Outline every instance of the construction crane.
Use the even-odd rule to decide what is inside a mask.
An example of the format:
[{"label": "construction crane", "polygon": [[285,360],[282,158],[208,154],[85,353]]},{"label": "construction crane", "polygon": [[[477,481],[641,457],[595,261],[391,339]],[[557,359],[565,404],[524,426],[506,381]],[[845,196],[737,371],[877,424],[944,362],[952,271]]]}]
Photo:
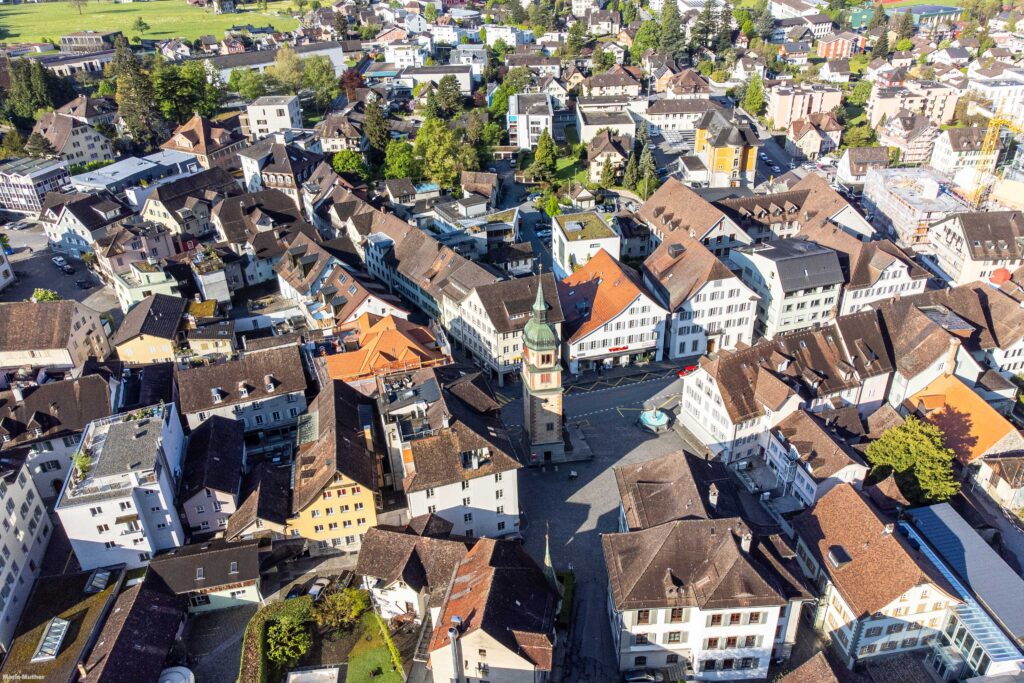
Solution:
[{"label": "construction crane", "polygon": [[990,182],[985,168],[986,160],[993,157],[997,150],[1001,133],[1004,128],[1016,134],[1024,132],[1024,126],[1019,125],[1014,118],[1007,115],[1001,110],[993,114],[979,107],[980,113],[989,117],[987,128],[980,152],[977,158],[974,185],[968,198],[972,207],[978,210],[989,187]]}]

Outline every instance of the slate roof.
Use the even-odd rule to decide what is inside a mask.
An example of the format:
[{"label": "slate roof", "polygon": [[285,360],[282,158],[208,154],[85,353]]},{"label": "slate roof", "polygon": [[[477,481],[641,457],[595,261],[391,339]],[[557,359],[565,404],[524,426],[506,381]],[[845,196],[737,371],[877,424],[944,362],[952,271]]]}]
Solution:
[{"label": "slate roof", "polygon": [[972,259],[977,261],[988,260],[1016,260],[1024,258],[1024,215],[1019,211],[988,211],[957,214],[951,218],[958,223],[966,241],[965,245]]},{"label": "slate roof", "polygon": [[857,288],[870,287],[877,283],[882,273],[892,264],[898,262],[907,267],[910,278],[917,280],[927,278],[928,274],[914,259],[889,239],[881,239],[864,242],[834,224],[822,222],[807,227],[801,226],[800,235],[816,243],[836,251],[847,280],[848,287]]},{"label": "slate roof", "polygon": [[[795,530],[851,609],[855,618],[864,618],[879,612],[906,592],[920,585],[933,584],[952,601],[959,601],[955,590],[921,552],[913,549],[901,535],[885,528],[887,523],[850,484],[842,483],[833,488],[815,503],[814,507],[801,513],[792,520]],[[834,558],[838,547],[845,551],[849,561],[837,567],[829,558],[830,552]]]},{"label": "slate roof", "polygon": [[676,452],[638,463],[613,467],[614,473],[627,526],[631,530],[650,528],[666,522],[681,519],[705,519],[709,516],[684,452]]},{"label": "slate roof", "polygon": [[244,464],[244,428],[240,422],[214,414],[193,431],[189,438],[182,478],[180,498],[183,502],[206,489],[223,492],[237,497]]},{"label": "slate roof", "polygon": [[188,300],[178,297],[158,293],[147,297],[133,307],[127,314],[111,339],[111,343],[116,346],[125,343],[142,335],[172,340],[176,337],[177,332],[188,306]]},{"label": "slate roof", "polygon": [[[239,359],[218,364],[186,369],[178,369],[176,373],[181,411],[185,415],[209,410],[215,406],[226,406],[238,403],[247,403],[296,392],[304,392],[307,385],[298,348],[291,346],[256,352],[252,350]],[[239,383],[245,384],[248,391],[247,396],[240,396]],[[213,389],[219,389],[221,400],[215,401],[212,394]],[[265,380],[269,377],[274,387],[268,391]]]},{"label": "slate roof", "polygon": [[510,651],[530,662],[537,670],[550,671],[553,663],[554,631],[559,597],[542,570],[517,541],[480,539],[461,561],[455,571],[449,592],[446,596],[428,648],[431,653],[444,649],[442,656],[448,656],[449,640],[447,630],[453,616],[462,617],[461,637],[480,629]]},{"label": "slate roof", "polygon": [[777,683],[841,683],[823,651],[818,651],[815,655],[794,669],[777,680]]},{"label": "slate roof", "polygon": [[[179,547],[158,555],[150,561],[149,569],[159,581],[156,585],[163,585],[171,592],[178,595],[186,595],[193,591],[209,590],[226,585],[259,580],[259,539],[229,542],[221,538]],[[201,567],[203,578],[196,578]],[[232,572],[232,562],[236,566]]]},{"label": "slate roof", "polygon": [[647,529],[622,533],[603,534],[601,538],[613,602],[617,610],[629,610],[680,607],[697,607],[701,610],[782,606],[787,603],[789,592],[801,590],[793,577],[772,570],[771,565],[741,547],[743,536],[752,534],[741,518],[734,517],[721,519],[693,519],[672,521]]},{"label": "slate roof", "polygon": [[75,312],[81,308],[89,309],[83,305],[71,300],[52,302],[30,302],[0,303],[0,352],[36,350],[63,349],[69,346]]},{"label": "slate roof", "polygon": [[739,252],[754,254],[773,262],[783,289],[785,293],[844,283],[845,280],[835,251],[804,239],[785,238],[750,247],[741,247]]},{"label": "slate roof", "polygon": [[46,139],[58,153],[62,153],[70,139],[74,128],[93,128],[88,124],[68,115],[55,112],[47,112],[38,119],[33,128],[33,133],[38,133]]},{"label": "slate roof", "polygon": [[127,588],[118,596],[100,631],[96,642],[84,663],[87,680],[102,683],[133,683],[158,679],[186,614],[186,606],[180,597],[168,594],[156,588],[153,581],[143,581]]},{"label": "slate roof", "polygon": [[[212,215],[221,227],[226,241],[234,243],[250,242],[259,258],[275,258],[281,255],[298,233],[304,233],[315,240],[318,236],[315,230],[304,218],[293,200],[277,188],[225,198],[213,206]],[[258,225],[261,220],[265,225]]]},{"label": "slate roof", "polygon": [[548,272],[541,275],[503,280],[476,287],[476,291],[486,314],[498,334],[520,332],[528,321],[530,316],[530,311],[536,297],[536,290],[538,279],[543,281],[544,298],[548,306],[548,321],[554,324],[562,323],[564,318],[558,294],[557,283],[552,273]]}]

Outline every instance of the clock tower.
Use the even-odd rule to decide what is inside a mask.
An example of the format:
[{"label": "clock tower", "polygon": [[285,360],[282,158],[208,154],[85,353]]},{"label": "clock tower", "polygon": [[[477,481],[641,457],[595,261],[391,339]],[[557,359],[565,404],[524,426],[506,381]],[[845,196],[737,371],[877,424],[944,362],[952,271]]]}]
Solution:
[{"label": "clock tower", "polygon": [[548,321],[548,307],[543,294],[543,276],[539,274],[536,298],[531,313],[531,318],[524,327],[523,336],[522,375],[523,393],[524,427],[528,438],[531,464],[564,461],[565,453],[562,431],[563,417],[560,353],[560,340],[554,325]]}]

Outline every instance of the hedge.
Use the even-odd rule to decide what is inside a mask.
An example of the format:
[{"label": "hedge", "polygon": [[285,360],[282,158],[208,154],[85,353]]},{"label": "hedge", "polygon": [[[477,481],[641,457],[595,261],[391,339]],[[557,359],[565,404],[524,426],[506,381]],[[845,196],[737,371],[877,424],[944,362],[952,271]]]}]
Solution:
[{"label": "hedge", "polygon": [[557,576],[563,587],[562,604],[557,620],[558,626],[562,628],[568,628],[571,620],[575,590],[575,575],[571,572],[558,572]]},{"label": "hedge", "polygon": [[373,614],[389,651],[393,665],[398,673],[404,677],[404,669],[399,651],[391,636],[389,631],[384,621],[378,613],[373,612]]},{"label": "hedge", "polygon": [[258,610],[247,625],[244,636],[238,683],[267,683],[266,637],[266,627],[269,622],[291,617],[302,623],[310,621],[313,602],[312,596],[305,595],[294,599],[276,602],[265,606]]}]

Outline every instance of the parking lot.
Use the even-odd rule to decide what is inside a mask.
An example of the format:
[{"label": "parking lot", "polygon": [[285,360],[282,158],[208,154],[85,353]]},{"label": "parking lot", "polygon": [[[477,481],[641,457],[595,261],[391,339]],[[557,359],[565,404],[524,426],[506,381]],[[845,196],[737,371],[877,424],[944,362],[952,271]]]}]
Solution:
[{"label": "parking lot", "polygon": [[[112,289],[103,285],[99,278],[88,270],[83,262],[64,256],[65,260],[74,270],[74,274],[65,274],[51,260],[55,255],[48,247],[46,237],[39,224],[24,230],[1,229],[7,236],[14,253],[8,257],[18,280],[0,293],[0,301],[8,302],[28,300],[37,287],[56,291],[63,299],[81,301],[100,313],[110,313],[116,325],[123,316]],[[89,285],[89,289],[83,289],[78,284],[79,280]]]}]

